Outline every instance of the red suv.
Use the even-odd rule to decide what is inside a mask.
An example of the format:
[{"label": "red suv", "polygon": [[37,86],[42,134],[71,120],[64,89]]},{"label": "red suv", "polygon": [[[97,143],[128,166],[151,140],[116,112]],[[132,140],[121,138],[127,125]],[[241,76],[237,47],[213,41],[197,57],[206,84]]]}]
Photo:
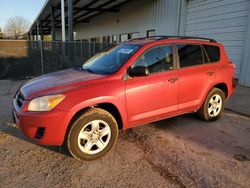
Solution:
[{"label": "red suv", "polygon": [[116,142],[118,135],[118,130],[130,128],[139,125],[187,113],[196,112],[200,118],[206,121],[212,121],[218,119],[223,112],[225,99],[232,95],[235,87],[234,76],[234,66],[227,57],[223,46],[212,39],[192,37],[180,37],[157,36],[153,37],[134,39],[111,48],[97,54],[84,63],[81,68],[65,70],[44,75],[29,81],[18,90],[13,101],[13,113],[15,121],[25,135],[30,138],[36,143],[50,145],[65,145],[71,155],[80,160],[94,160],[106,154]]}]

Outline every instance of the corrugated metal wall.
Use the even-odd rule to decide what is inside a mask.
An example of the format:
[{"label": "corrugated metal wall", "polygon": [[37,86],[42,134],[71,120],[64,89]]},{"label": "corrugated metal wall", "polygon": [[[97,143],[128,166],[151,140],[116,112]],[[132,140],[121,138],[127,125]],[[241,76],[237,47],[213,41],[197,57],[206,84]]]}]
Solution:
[{"label": "corrugated metal wall", "polygon": [[179,16],[180,0],[141,0],[137,1],[133,1],[123,7],[119,13],[106,13],[91,19],[90,23],[77,24],[74,30],[76,33],[76,39],[82,39],[87,38],[98,37],[117,34],[117,35],[125,33],[139,32],[139,36],[142,37],[146,36],[146,31],[148,30],[155,29],[157,35],[175,35],[178,33],[179,21]]},{"label": "corrugated metal wall", "polygon": [[248,26],[246,34],[245,45],[243,51],[242,63],[241,68],[240,80],[240,84],[250,87],[250,52],[249,54],[250,50],[250,6],[249,4],[248,21]]},{"label": "corrugated metal wall", "polygon": [[249,0],[189,0],[187,6],[186,24],[185,31],[185,35],[192,35],[196,36],[211,37],[224,44],[230,59],[235,63],[236,67],[236,76],[239,78],[242,59],[243,51],[244,45],[245,47],[246,34],[248,22]]}]

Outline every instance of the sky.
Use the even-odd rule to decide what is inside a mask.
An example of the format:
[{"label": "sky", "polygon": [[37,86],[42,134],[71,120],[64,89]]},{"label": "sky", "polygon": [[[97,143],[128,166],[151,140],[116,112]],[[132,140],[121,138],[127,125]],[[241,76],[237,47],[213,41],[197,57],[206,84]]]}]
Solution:
[{"label": "sky", "polygon": [[7,19],[16,16],[21,16],[28,20],[30,23],[31,25],[32,23],[40,11],[44,4],[46,0],[0,0],[0,28],[4,29],[6,22]]}]

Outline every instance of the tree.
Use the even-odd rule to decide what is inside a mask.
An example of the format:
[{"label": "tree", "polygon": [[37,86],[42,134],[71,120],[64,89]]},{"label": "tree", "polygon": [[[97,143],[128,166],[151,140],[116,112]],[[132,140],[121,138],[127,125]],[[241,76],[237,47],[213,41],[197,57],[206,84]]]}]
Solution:
[{"label": "tree", "polygon": [[0,39],[3,39],[4,37],[4,32],[3,34],[1,27],[0,30]]},{"label": "tree", "polygon": [[18,38],[23,36],[28,30],[30,25],[28,20],[20,16],[10,17],[6,22],[6,25],[4,31],[5,35],[8,37],[15,38],[13,39],[18,39]]}]

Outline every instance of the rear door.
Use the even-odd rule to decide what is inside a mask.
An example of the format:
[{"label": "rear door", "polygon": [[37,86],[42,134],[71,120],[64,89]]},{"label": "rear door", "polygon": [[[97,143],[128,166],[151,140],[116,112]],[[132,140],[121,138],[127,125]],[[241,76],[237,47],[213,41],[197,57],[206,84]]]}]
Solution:
[{"label": "rear door", "polygon": [[140,66],[147,66],[149,70],[149,75],[141,77],[135,77],[131,78],[126,81],[126,95],[127,107],[128,121],[130,126],[160,119],[164,117],[168,114],[176,111],[177,109],[179,88],[178,72],[175,68],[175,58],[172,45],[160,45],[152,48],[143,53],[135,62],[131,67]]},{"label": "rear door", "polygon": [[203,101],[204,94],[205,94],[208,88],[215,79],[216,68],[213,64],[209,63],[206,52],[204,50],[203,46],[196,44],[176,44],[176,48],[178,53],[179,59],[179,71],[180,83],[179,106],[179,110],[188,111],[196,110],[200,105]]}]

